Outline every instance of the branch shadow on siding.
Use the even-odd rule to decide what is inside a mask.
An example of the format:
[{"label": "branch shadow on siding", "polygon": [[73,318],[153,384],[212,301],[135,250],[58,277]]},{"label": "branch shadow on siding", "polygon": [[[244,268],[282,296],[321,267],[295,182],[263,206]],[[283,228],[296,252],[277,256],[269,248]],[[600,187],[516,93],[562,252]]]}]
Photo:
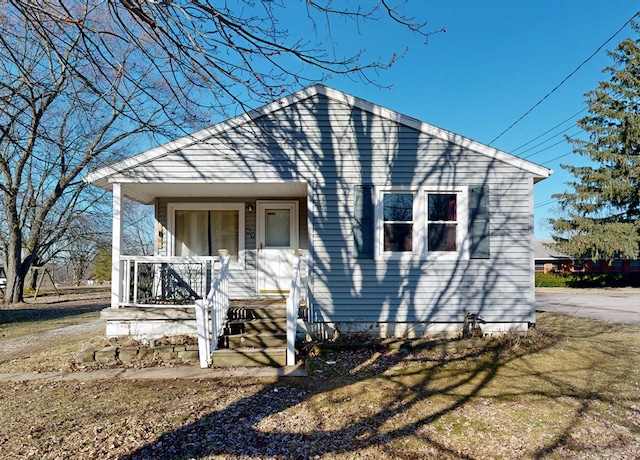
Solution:
[{"label": "branch shadow on siding", "polygon": [[[465,310],[481,315],[488,321],[508,323],[516,315],[529,317],[533,299],[519,297],[519,287],[526,285],[529,260],[517,260],[521,256],[526,258],[530,229],[529,205],[513,207],[513,214],[497,205],[523,190],[510,190],[510,183],[499,178],[500,163],[459,146],[433,138],[391,120],[382,121],[371,113],[315,98],[257,119],[255,125],[220,136],[216,141],[227,145],[217,153],[232,159],[241,170],[237,177],[257,181],[274,176],[283,181],[307,182],[312,192],[309,220],[312,224],[308,247],[313,263],[311,300],[318,321],[440,324],[463,322]],[[395,365],[370,355],[346,370],[347,374],[325,378],[314,376],[300,381],[284,380],[266,386],[259,392],[164,435],[125,458],[199,458],[211,455],[234,457],[261,456],[280,458],[312,458],[316,455],[351,454],[367,448],[379,448],[383,455],[390,442],[412,436],[436,453],[453,458],[473,458],[453,451],[425,430],[430,424],[465,405],[494,379],[499,369],[510,360],[494,350],[475,362],[469,354],[454,358],[443,356],[415,373],[412,385],[401,388],[400,396],[373,413],[362,412],[349,424],[338,427],[323,427],[323,414],[317,413],[318,425],[295,432],[280,430],[264,432],[258,426],[263,421],[340,389],[356,389],[369,378],[359,374],[364,369],[376,367],[377,384],[402,385],[387,372]],[[379,258],[357,259],[353,256],[353,211],[351,190],[357,184],[371,184],[379,188],[416,190],[426,186],[450,191],[469,184],[490,185],[492,206],[502,210],[493,217],[490,234],[501,244],[491,244],[491,260],[454,259],[444,262],[417,256],[397,262]],[[456,360],[469,360],[468,367],[443,388],[435,380],[438,371]],[[433,402],[433,410],[426,409],[406,421],[397,421],[401,416]],[[435,404],[438,394],[457,395],[450,404]],[[299,452],[291,452],[290,443],[306,447]],[[212,181],[224,171],[207,176]]]}]

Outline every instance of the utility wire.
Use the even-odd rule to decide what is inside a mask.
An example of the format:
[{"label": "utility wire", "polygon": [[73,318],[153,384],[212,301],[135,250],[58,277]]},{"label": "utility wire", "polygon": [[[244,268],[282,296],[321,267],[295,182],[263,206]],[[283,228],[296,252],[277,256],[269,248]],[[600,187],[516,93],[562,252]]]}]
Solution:
[{"label": "utility wire", "polygon": [[[539,139],[564,124],[576,117],[589,108],[584,106],[584,108],[562,121],[557,124],[543,133],[510,151],[513,155],[517,151],[535,141]],[[555,135],[550,138],[556,137]],[[522,153],[524,153],[529,150],[524,150],[526,151]],[[566,130],[562,131],[565,132]]]},{"label": "utility wire", "polygon": [[541,203],[535,205],[534,208],[538,208],[541,207],[546,206],[553,203],[558,201],[558,199],[552,199],[549,199]]},{"label": "utility wire", "polygon": [[574,151],[569,151],[569,152],[553,158],[543,163],[540,163],[541,166],[547,165],[556,161],[562,158],[575,153]]},{"label": "utility wire", "polygon": [[[566,128],[561,132],[550,137],[536,144],[521,152],[519,156],[523,158],[527,158],[531,157],[544,150],[540,150],[529,155],[525,157],[522,157],[522,155],[541,146],[562,135],[568,131],[575,128],[574,124]],[[561,142],[565,142],[564,138]],[[556,143],[552,145],[557,145]]]},{"label": "utility wire", "polygon": [[635,13],[632,17],[627,20],[620,28],[603,43],[585,60],[557,85],[527,111],[508,127],[492,140],[489,143],[490,146],[492,144],[498,139],[504,135],[505,133],[509,131],[536,108],[558,89],[570,78],[597,54],[616,36],[636,17],[640,13]]}]

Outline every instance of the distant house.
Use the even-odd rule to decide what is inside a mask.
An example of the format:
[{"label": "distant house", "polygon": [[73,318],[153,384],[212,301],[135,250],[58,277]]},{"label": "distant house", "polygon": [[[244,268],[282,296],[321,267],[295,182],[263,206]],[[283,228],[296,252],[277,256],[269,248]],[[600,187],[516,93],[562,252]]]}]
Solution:
[{"label": "distant house", "polygon": [[[552,272],[559,273],[571,273],[574,269],[574,263],[572,258],[555,250],[552,244],[554,240],[548,239],[534,239],[535,271],[541,273],[548,273]],[[582,265],[578,265],[576,269],[582,269]]]},{"label": "distant house", "polygon": [[[551,174],[549,169],[336,90],[318,84],[250,112],[91,173],[86,180],[114,194],[114,270],[111,314],[107,314],[107,334],[146,336],[194,332],[193,302],[207,293],[211,280],[177,267],[195,260],[215,264],[219,248],[230,251],[230,297],[237,299],[288,296],[295,253],[302,254],[306,328],[320,335],[361,332],[383,336],[419,336],[460,331],[466,311],[483,316],[485,332],[524,329],[535,321],[534,292],[533,185]],[[122,197],[155,206],[157,244],[155,257],[146,258],[121,255]],[[159,295],[171,282],[174,287],[170,295]],[[144,303],[142,291],[155,300]]]},{"label": "distant house", "polygon": [[559,252],[553,249],[553,240],[547,239],[537,239],[534,241],[535,255],[535,271],[541,273],[556,273],[561,274],[584,273],[603,273],[626,274],[636,274],[640,273],[640,260],[636,259],[627,259],[619,258],[595,260],[587,257],[583,258],[575,258]]}]

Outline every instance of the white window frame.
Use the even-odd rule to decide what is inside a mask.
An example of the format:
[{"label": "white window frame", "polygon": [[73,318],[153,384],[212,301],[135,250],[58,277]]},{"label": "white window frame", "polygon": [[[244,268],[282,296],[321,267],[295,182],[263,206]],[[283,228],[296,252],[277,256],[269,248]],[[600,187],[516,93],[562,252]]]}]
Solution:
[{"label": "white window frame", "polygon": [[245,203],[205,203],[181,202],[179,203],[168,203],[167,208],[168,226],[167,230],[168,234],[168,256],[175,256],[175,212],[180,210],[193,211],[218,211],[233,210],[238,211],[238,258],[236,262],[233,257],[229,263],[242,269],[245,265]]},{"label": "white window frame", "polygon": [[[416,253],[417,245],[419,245],[419,234],[417,231],[419,217],[418,206],[419,196],[414,189],[407,187],[396,187],[380,189],[377,194],[377,202],[375,208],[375,240],[376,254],[384,258],[404,259],[412,257]],[[384,196],[388,194],[413,194],[413,200],[412,221],[410,222],[412,226],[412,251],[384,251]]]},{"label": "white window frame", "polygon": [[[436,187],[425,187],[395,186],[397,187],[380,187],[375,194],[376,203],[375,208],[375,259],[380,260],[400,261],[420,259],[424,261],[457,260],[466,260],[470,258],[468,236],[468,186]],[[428,251],[427,242],[427,210],[429,193],[450,194],[457,194],[457,218],[456,251]],[[413,209],[413,216],[412,251],[402,251],[396,252],[384,251],[384,195],[390,193],[410,193],[414,194]]]}]

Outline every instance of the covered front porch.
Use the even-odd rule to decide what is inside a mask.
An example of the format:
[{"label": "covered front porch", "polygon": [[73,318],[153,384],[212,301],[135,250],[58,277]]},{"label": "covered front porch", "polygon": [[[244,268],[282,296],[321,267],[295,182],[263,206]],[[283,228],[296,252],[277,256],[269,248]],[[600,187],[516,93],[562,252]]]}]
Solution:
[{"label": "covered front porch", "polygon": [[[107,324],[107,337],[125,336],[152,340],[163,336],[182,335],[199,336],[201,365],[211,364],[211,351],[216,348],[232,299],[280,298],[287,303],[287,325],[286,362],[291,365],[295,360],[294,346],[300,302],[306,298],[307,260],[307,184],[301,183],[247,184],[178,184],[166,185],[117,182],[110,184],[113,195],[113,235],[111,308],[102,312]],[[154,206],[155,255],[147,256],[123,254],[123,201],[125,197]]]}]

